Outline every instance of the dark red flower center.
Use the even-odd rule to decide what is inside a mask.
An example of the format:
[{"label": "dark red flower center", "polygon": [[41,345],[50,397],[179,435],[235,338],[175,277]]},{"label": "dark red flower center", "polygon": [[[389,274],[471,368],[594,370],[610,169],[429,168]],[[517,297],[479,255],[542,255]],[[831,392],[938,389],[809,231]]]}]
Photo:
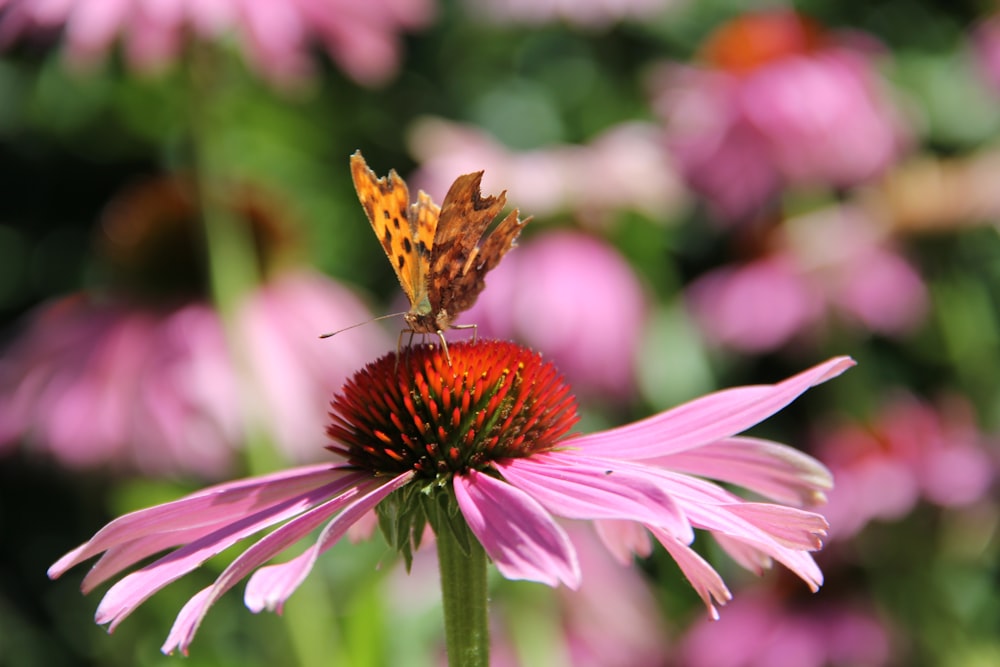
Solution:
[{"label": "dark red flower center", "polygon": [[578,420],[574,397],[554,366],[536,353],[512,343],[493,341],[449,345],[450,362],[438,345],[415,345],[384,356],[355,374],[331,402],[332,422],[326,431],[335,442],[328,447],[356,465],[384,475],[415,469],[422,477],[442,479],[471,468],[482,469],[494,460],[528,456],[554,447]]}]

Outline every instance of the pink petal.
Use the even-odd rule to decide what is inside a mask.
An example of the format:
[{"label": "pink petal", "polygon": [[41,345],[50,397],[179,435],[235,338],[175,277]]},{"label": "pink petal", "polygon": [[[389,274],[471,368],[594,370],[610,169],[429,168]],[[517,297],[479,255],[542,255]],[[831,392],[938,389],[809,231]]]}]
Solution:
[{"label": "pink petal", "polygon": [[454,476],[454,489],[459,506],[470,528],[503,575],[508,579],[537,581],[553,587],[561,582],[574,590],[579,586],[581,575],[576,553],[567,535],[537,501],[526,493],[509,484],[471,469],[467,474]]},{"label": "pink petal", "polygon": [[191,638],[187,636],[189,627],[196,627],[204,613],[206,602],[211,594],[214,586],[208,586],[190,598],[179,613],[165,642],[161,647],[161,652],[165,654],[171,654],[176,648],[180,649],[183,655],[187,656]]},{"label": "pink petal", "polygon": [[[175,501],[130,513],[112,521],[87,542],[65,555],[49,568],[49,578],[57,578],[68,569],[89,558],[113,547],[131,542],[145,536],[204,527],[204,535],[223,524],[268,506],[283,502],[302,493],[319,487],[343,477],[358,474],[349,470],[338,470],[339,465],[324,464],[291,469],[278,473],[226,483],[205,489]],[[184,539],[179,539],[169,546],[183,543]]]},{"label": "pink petal", "polygon": [[829,525],[822,515],[804,511],[794,508],[766,503],[747,503],[728,506],[730,512],[763,530],[778,542],[792,549],[812,551],[822,549],[822,538],[826,536]]},{"label": "pink petal", "polygon": [[856,363],[848,357],[836,357],[774,385],[761,385],[738,387],[713,393],[633,424],[564,441],[566,446],[583,449],[588,455],[630,459],[643,459],[659,457],[703,445],[732,436],[754,425],[783,408],[809,388],[837,376]]},{"label": "pink petal", "polygon": [[[84,593],[88,593],[101,583],[131,565],[149,556],[174,546],[190,543],[207,535],[229,523],[242,514],[236,515],[227,514],[210,524],[195,525],[191,528],[161,532],[143,536],[108,549],[83,580],[82,589]],[[368,478],[368,473],[355,472],[341,479],[337,488],[332,489],[330,495],[337,495],[340,489],[353,487],[357,482]],[[320,468],[324,469],[322,476],[332,480],[335,478],[327,465]],[[286,492],[292,491],[294,487],[285,487]]]},{"label": "pink petal", "polygon": [[631,565],[634,555],[644,558],[652,554],[652,544],[647,531],[642,525],[631,521],[605,520],[596,520],[594,525],[598,535],[602,542],[614,558],[621,564],[626,566]]},{"label": "pink petal", "polygon": [[311,570],[318,556],[330,548],[359,520],[367,515],[388,495],[411,480],[413,473],[406,473],[359,499],[348,507],[333,521],[328,524],[321,533],[315,544],[302,554],[288,562],[259,569],[249,580],[244,598],[246,606],[255,613],[265,609],[281,611],[282,604],[297,588]]},{"label": "pink petal", "polygon": [[738,565],[760,577],[767,570],[771,569],[773,565],[773,559],[759,550],[731,537],[721,533],[712,535],[722,548]]},{"label": "pink petal", "polygon": [[692,528],[670,495],[664,491],[662,478],[639,466],[624,464],[619,461],[584,457],[574,452],[566,454],[548,453],[526,458],[518,458],[495,464],[506,480],[538,501],[552,514],[573,519],[624,519],[663,527],[683,539],[693,539]]},{"label": "pink petal", "polygon": [[678,565],[685,576],[706,605],[712,618],[717,620],[719,616],[715,604],[722,606],[733,598],[721,577],[710,564],[688,546],[679,541],[672,535],[653,527],[652,532],[666,549]]},{"label": "pink petal", "polygon": [[235,520],[163,557],[141,569],[128,575],[111,587],[99,605],[96,616],[97,624],[110,623],[110,632],[142,602],[158,590],[180,577],[203,564],[207,560],[244,538],[275,524],[295,516],[333,496],[351,495],[354,488],[371,479],[370,473],[355,473],[345,478]]},{"label": "pink petal", "polygon": [[[822,582],[822,573],[808,554],[800,549],[818,549],[820,536],[826,535],[826,521],[819,515],[794,508],[758,505],[756,509],[746,509],[747,503],[711,483],[681,474],[664,471],[664,477],[672,477],[676,487],[674,496],[694,527],[710,531],[718,537],[724,535],[757,549],[785,565],[815,590]],[[777,511],[765,514],[759,507],[771,507]],[[772,520],[778,510],[782,513],[780,520]]]},{"label": "pink petal", "polygon": [[757,544],[744,538],[728,536],[721,533],[714,533],[713,536],[722,548],[742,567],[758,575],[771,568],[774,560],[778,560],[807,584],[812,592],[818,591],[824,580],[822,572],[809,552],[786,549],[777,552],[771,545]]},{"label": "pink petal", "polygon": [[105,552],[84,578],[80,588],[84,594],[89,593],[102,583],[137,562],[149,556],[182,544],[186,544],[201,538],[222,526],[224,521],[210,526],[198,526],[188,530],[179,530],[144,536],[109,549]]},{"label": "pink petal", "polygon": [[733,437],[691,449],[644,461],[672,470],[714,479],[740,486],[779,502],[797,505],[815,505],[826,501],[822,491],[833,489],[833,477],[827,468],[814,458],[789,446],[757,438]]},{"label": "pink petal", "polygon": [[[178,648],[185,654],[208,609],[216,600],[257,567],[304,537],[350,501],[349,506],[325,528],[317,544],[303,555],[277,567],[279,573],[294,575],[274,582],[283,585],[287,597],[308,573],[318,554],[332,546],[356,520],[370,510],[389,494],[410,480],[413,473],[405,473],[387,481],[370,479],[366,484],[356,487],[349,492],[312,509],[282,526],[258,541],[233,561],[216,580],[213,585],[201,591],[187,603],[178,616],[162,649],[167,654]],[[314,554],[311,559],[302,559],[309,554]],[[252,594],[248,583],[248,595]]]}]

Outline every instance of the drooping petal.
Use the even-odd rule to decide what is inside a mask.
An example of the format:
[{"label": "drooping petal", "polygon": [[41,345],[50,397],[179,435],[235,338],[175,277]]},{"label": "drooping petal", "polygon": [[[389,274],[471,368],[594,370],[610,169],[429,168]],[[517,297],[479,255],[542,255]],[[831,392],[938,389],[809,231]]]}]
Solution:
[{"label": "drooping petal", "polygon": [[713,393],[633,424],[566,440],[564,445],[577,448],[592,456],[604,456],[625,459],[646,459],[660,457],[730,437],[747,429],[784,407],[809,388],[837,376],[856,363],[848,357],[836,357],[774,385],[760,385],[732,388]]},{"label": "drooping petal", "polygon": [[[340,464],[323,464],[297,468],[273,474],[231,482],[204,489],[176,501],[130,513],[116,519],[104,527],[87,542],[60,558],[48,571],[48,577],[55,579],[71,567],[106,550],[147,536],[177,531],[178,540],[166,547],[183,543],[191,534],[183,535],[179,532],[204,528],[204,535],[231,521],[329,483],[342,476],[351,474],[351,470]],[[144,552],[139,558],[150,555]],[[126,566],[137,559],[121,565]]]},{"label": "drooping petal", "polygon": [[801,550],[819,550],[822,546],[822,538],[826,536],[829,525],[822,515],[789,507],[765,503],[747,503],[726,506],[729,511],[763,530],[777,541],[790,548]]},{"label": "drooping petal", "polygon": [[649,556],[652,552],[652,543],[646,529],[641,525],[631,521],[609,520],[598,520],[593,523],[601,541],[616,560],[623,565],[627,566],[631,564],[634,555],[644,558]]},{"label": "drooping petal", "polygon": [[547,453],[495,463],[507,481],[527,493],[555,515],[573,519],[620,519],[661,526],[685,540],[693,539],[693,532],[689,523],[672,498],[664,489],[661,478],[639,466],[624,464],[618,461],[586,457],[576,452],[563,453]]},{"label": "drooping petal", "polygon": [[401,475],[355,501],[323,529],[315,544],[302,554],[288,562],[262,568],[255,572],[248,582],[245,595],[245,605],[256,614],[264,609],[280,611],[283,604],[302,582],[311,570],[319,555],[331,548],[358,520],[367,515],[388,495],[408,482],[414,475],[410,472]]},{"label": "drooping petal", "polygon": [[662,466],[667,469],[711,478],[740,486],[777,501],[800,506],[820,504],[826,500],[823,492],[833,488],[833,478],[829,470],[813,457],[786,445],[757,438],[734,437],[653,459],[646,459],[644,463]]},{"label": "drooping petal", "polygon": [[733,597],[721,577],[709,563],[687,545],[682,543],[669,533],[656,528],[651,528],[653,534],[667,550],[676,562],[687,579],[706,605],[713,619],[718,619],[719,615],[715,604],[723,606]]},{"label": "drooping petal", "polygon": [[716,541],[729,556],[741,567],[758,576],[762,576],[765,571],[773,568],[773,559],[758,549],[727,535],[719,533],[712,536]]},{"label": "drooping petal", "polygon": [[[827,525],[823,516],[794,508],[748,503],[709,482],[681,474],[663,471],[663,476],[673,478],[676,486],[676,499],[694,526],[711,532],[717,537],[726,536],[760,551],[785,565],[815,590],[822,582],[822,574],[807,551],[818,549],[821,545],[820,538],[826,534]],[[775,518],[780,512],[780,519]]]},{"label": "drooping petal", "polygon": [[454,489],[458,504],[471,530],[500,571],[507,579],[535,581],[556,587],[560,582],[575,590],[579,585],[581,576],[576,552],[567,535],[539,503],[526,493],[509,484],[471,469],[466,474],[454,476]]},{"label": "drooping petal", "polygon": [[[317,544],[307,552],[289,562],[275,567],[278,574],[291,575],[280,579],[270,578],[273,582],[283,585],[278,594],[290,595],[311,569],[316,556],[336,542],[353,522],[370,510],[388,495],[411,479],[412,474],[405,473],[394,478],[385,480],[368,478],[367,483],[304,513],[262,538],[239,556],[223,571],[212,586],[202,590],[187,603],[178,616],[162,649],[166,654],[178,649],[185,653],[208,609],[218,598],[260,565],[304,537],[334,514],[347,506],[324,530]],[[252,593],[248,584],[248,596],[260,597],[260,592]],[[251,611],[261,611],[251,606]]]},{"label": "drooping petal", "polygon": [[187,656],[191,638],[188,633],[193,634],[189,629],[198,625],[206,607],[206,602],[213,592],[214,584],[203,589],[190,598],[179,613],[164,643],[161,647],[161,653],[168,654],[179,648],[183,655]]},{"label": "drooping petal", "polygon": [[241,539],[295,516],[331,497],[337,497],[372,478],[370,473],[353,472],[340,480],[235,520],[163,557],[141,569],[126,576],[109,589],[99,606],[95,617],[98,624],[110,623],[109,630],[113,629],[134,610],[136,606],[163,587],[199,566]]},{"label": "drooping petal", "polygon": [[[131,565],[149,556],[182,544],[188,544],[211,533],[245,514],[241,513],[235,517],[225,515],[214,523],[200,525],[195,521],[192,528],[149,534],[108,549],[84,578],[82,585],[83,592],[88,593],[97,586]],[[323,466],[328,469],[314,478],[318,480],[325,479],[337,481],[336,485],[326,487],[330,496],[335,496],[343,489],[347,489],[368,478],[368,474],[351,470],[335,473],[329,470],[329,466]],[[283,494],[291,492],[296,487],[290,484],[282,488]],[[267,498],[268,502],[277,504],[274,498]],[[307,490],[312,483],[306,485]]]},{"label": "drooping petal", "polygon": [[758,575],[771,568],[775,559],[781,563],[804,582],[812,592],[817,592],[824,582],[823,573],[809,552],[790,549],[775,549],[773,544],[757,543],[742,537],[732,537],[720,532],[713,533],[713,537],[723,549],[729,555],[742,567]]}]

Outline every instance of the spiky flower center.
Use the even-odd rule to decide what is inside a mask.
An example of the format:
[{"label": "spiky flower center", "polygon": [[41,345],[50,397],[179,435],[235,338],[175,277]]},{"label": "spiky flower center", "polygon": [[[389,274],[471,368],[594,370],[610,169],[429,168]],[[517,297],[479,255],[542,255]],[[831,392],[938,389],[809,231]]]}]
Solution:
[{"label": "spiky flower center", "polygon": [[449,357],[436,345],[413,346],[385,356],[365,367],[346,383],[331,405],[332,422],[326,431],[335,442],[328,447],[352,463],[381,475],[413,470],[423,477],[444,480],[469,469],[484,469],[491,461],[526,456],[553,448],[577,421],[575,400],[554,366],[526,348],[507,342],[481,341],[449,345]]}]

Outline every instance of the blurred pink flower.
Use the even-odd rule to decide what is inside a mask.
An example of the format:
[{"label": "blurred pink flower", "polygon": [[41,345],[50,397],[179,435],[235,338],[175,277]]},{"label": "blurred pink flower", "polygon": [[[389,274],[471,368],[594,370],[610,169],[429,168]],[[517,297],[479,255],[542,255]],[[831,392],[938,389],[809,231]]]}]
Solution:
[{"label": "blurred pink flower", "polygon": [[883,667],[894,664],[889,633],[873,610],[838,602],[826,603],[820,598],[810,601],[809,606],[785,604],[778,596],[764,591],[743,591],[738,599],[731,604],[722,618],[713,622],[699,622],[689,630],[680,645],[675,664],[681,667]]},{"label": "blurred pink flower", "polygon": [[730,221],[752,216],[786,186],[844,187],[867,181],[878,175],[897,158],[903,148],[905,131],[901,116],[890,100],[876,71],[870,51],[857,35],[831,35],[795,13],[781,10],[746,15],[719,28],[703,47],[704,63],[698,66],[674,65],[664,66],[653,79],[655,108],[667,122],[668,144],[689,184],[704,196],[721,219]]},{"label": "blurred pink flower", "polygon": [[579,554],[581,570],[588,574],[576,591],[561,587],[557,591],[569,665],[576,667],[624,667],[666,665],[668,652],[664,619],[650,588],[636,568],[623,566],[612,557],[590,530],[575,523],[566,527]]},{"label": "blurred pink flower", "polygon": [[[826,525],[822,516],[778,503],[801,504],[819,499],[832,482],[820,462],[782,444],[736,435],[787,405],[809,388],[836,376],[854,364],[848,357],[834,358],[777,384],[740,387],[714,393],[636,423],[592,434],[565,438],[576,420],[574,400],[553,366],[534,353],[510,343],[487,341],[451,345],[449,361],[438,346],[414,346],[401,355],[390,353],[360,370],[332,401],[329,449],[343,461],[311,466],[221,485],[116,519],[49,569],[52,578],[94,555],[105,554],[84,579],[85,592],[152,555],[169,548],[179,548],[124,577],[108,590],[97,611],[97,621],[113,629],[152,594],[237,542],[282,523],[247,548],[219,576],[215,583],[196,594],[182,609],[163,649],[186,651],[206,611],[221,595],[252,573],[244,598],[250,610],[280,609],[323,554],[355,523],[395,491],[411,483],[448,494],[503,577],[578,588],[581,582],[579,555],[555,516],[645,527],[670,553],[713,615],[732,597],[718,573],[690,547],[696,528],[708,531],[740,565],[757,573],[777,559],[816,591],[823,576],[809,552],[820,548]],[[279,565],[263,565],[322,526],[317,541],[301,555]],[[744,487],[777,502],[748,502],[709,479]],[[616,555],[631,547],[608,530],[602,537]]]},{"label": "blurred pink flower", "polygon": [[576,25],[588,27],[603,27],[622,20],[639,20],[659,15],[669,9],[682,3],[678,0],[465,0],[478,15],[499,23],[515,23],[538,24],[563,21]]},{"label": "blurred pink flower", "polygon": [[585,145],[556,145],[523,152],[513,152],[479,129],[435,118],[428,118],[416,123],[409,134],[410,150],[421,165],[412,178],[414,183],[438,199],[446,192],[456,173],[485,170],[484,189],[498,191],[505,186],[511,198],[538,217],[545,217],[569,210],[585,223],[598,224],[616,210],[636,210],[656,219],[663,219],[682,202],[682,191],[675,170],[659,147],[662,143],[662,130],[650,124],[627,123],[610,128]]},{"label": "blurred pink flower", "polygon": [[309,45],[314,42],[321,44],[347,75],[364,84],[381,83],[394,73],[400,58],[399,32],[427,25],[434,11],[432,0],[287,0],[279,2],[265,0],[0,0],[0,48],[25,34],[63,29],[68,57],[73,64],[84,65],[104,57],[114,41],[121,36],[127,61],[138,70],[156,69],[180,57],[190,36],[207,40],[222,40],[235,33],[250,66],[277,84],[302,77],[310,71]]},{"label": "blurred pink flower", "polygon": [[[247,419],[270,436],[292,461],[312,458],[325,441],[326,395],[336,389],[356,363],[392,345],[377,333],[345,332],[335,345],[316,339],[323,330],[364,320],[371,315],[354,294],[327,278],[307,270],[283,275],[248,297],[237,316],[234,328],[242,338],[249,367],[242,371],[225,339],[221,317],[208,304],[193,301],[169,308],[77,294],[39,307],[17,340],[0,357],[0,442],[9,447],[19,440],[71,467],[135,470],[149,474],[191,474],[208,479],[226,473],[247,437]],[[249,382],[260,390],[253,397],[240,389]]]},{"label": "blurred pink flower", "polygon": [[845,323],[861,330],[896,336],[908,333],[922,322],[927,310],[927,291],[917,271],[885,241],[869,218],[855,208],[843,207],[827,209],[788,221],[775,233],[774,248],[765,256],[740,265],[725,266],[697,278],[687,289],[687,301],[704,334],[713,344],[753,353],[770,351],[804,335],[817,335],[833,312]]},{"label": "blurred pink flower", "polygon": [[971,407],[964,399],[955,396],[935,407],[908,395],[899,395],[886,402],[871,424],[846,423],[818,434],[815,449],[830,466],[836,476],[837,486],[823,512],[831,523],[833,534],[838,539],[850,538],[872,520],[897,520],[913,511],[920,499],[944,507],[966,506],[977,501],[988,492],[997,476],[997,464],[989,452],[992,444],[976,427]]},{"label": "blurred pink flower", "polygon": [[602,401],[625,402],[633,393],[636,362],[635,356],[647,310],[642,286],[627,261],[611,247],[595,237],[576,232],[558,231],[535,236],[523,244],[492,272],[489,285],[472,308],[463,315],[462,321],[477,324],[479,335],[517,340],[546,354],[559,368],[579,395]]},{"label": "blurred pink flower", "polygon": [[983,78],[993,89],[996,94],[1000,95],[1000,16],[995,15],[979,23],[974,29],[971,36],[971,44],[973,53]]},{"label": "blurred pink flower", "polygon": [[286,206],[245,185],[224,191],[226,207],[249,227],[265,282],[234,305],[227,328],[205,295],[207,280],[198,205],[191,181],[174,176],[143,180],[124,189],[104,209],[96,237],[100,267],[107,279],[101,289],[66,297],[39,307],[27,320],[20,335],[0,355],[0,446],[23,440],[30,450],[46,452],[67,466],[135,470],[150,474],[186,473],[206,477],[221,476],[251,433],[272,440],[292,461],[314,456],[323,442],[327,397],[359,362],[392,346],[379,330],[346,332],[333,343],[317,339],[321,332],[370,319],[370,313],[350,290],[311,270],[287,268],[293,234]]}]

